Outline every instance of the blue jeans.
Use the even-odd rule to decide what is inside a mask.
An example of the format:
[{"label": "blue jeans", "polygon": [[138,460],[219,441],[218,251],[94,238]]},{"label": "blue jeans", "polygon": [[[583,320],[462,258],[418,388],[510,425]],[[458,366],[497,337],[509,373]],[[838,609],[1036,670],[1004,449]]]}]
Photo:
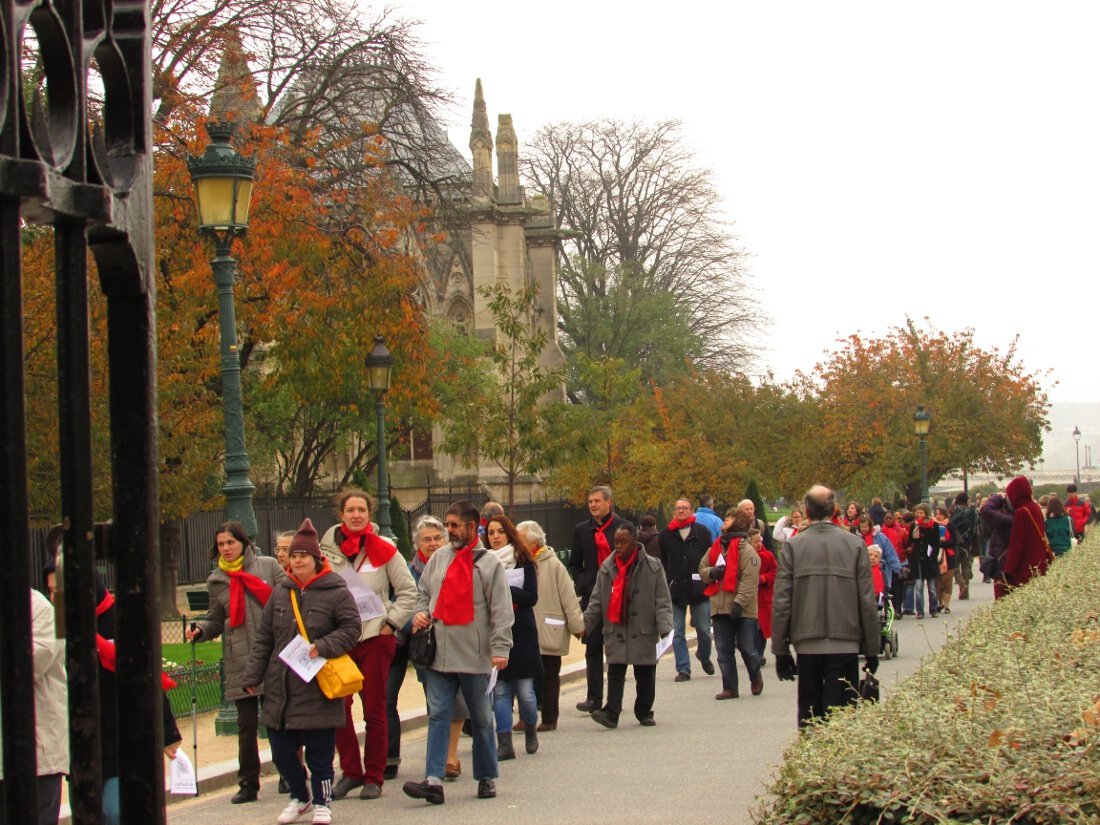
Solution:
[{"label": "blue jeans", "polygon": [[473,738],[473,771],[475,779],[496,779],[498,775],[497,752],[489,697],[486,693],[490,674],[446,673],[427,668],[424,672],[429,715],[425,776],[441,780],[444,776],[455,695],[461,690],[470,714]]},{"label": "blue jeans", "polygon": [[537,714],[538,710],[533,678],[513,680],[498,680],[493,690],[493,708],[495,716],[497,733],[507,733],[512,731],[513,725],[512,711],[513,697],[518,701],[520,719],[529,726],[537,726]]},{"label": "blue jeans", "polygon": [[748,673],[751,679],[761,672],[756,647],[758,628],[758,621],[753,618],[734,619],[727,614],[713,616],[714,636],[714,643],[718,665],[722,678],[723,689],[736,692],[738,688],[738,676],[734,653],[739,650]]},{"label": "blue jeans", "polygon": [[924,614],[924,593],[925,587],[927,585],[929,614],[933,614],[938,612],[938,601],[937,597],[938,579],[927,579],[917,578],[914,584],[914,591],[916,611],[918,615]]},{"label": "blue jeans", "polygon": [[[691,604],[691,622],[697,634],[697,647],[696,656],[702,662],[709,662],[711,658],[710,599]],[[691,669],[686,637],[686,620],[687,606],[672,604],[674,626],[673,641],[673,650],[676,669],[678,673],[685,673],[690,675]]]}]

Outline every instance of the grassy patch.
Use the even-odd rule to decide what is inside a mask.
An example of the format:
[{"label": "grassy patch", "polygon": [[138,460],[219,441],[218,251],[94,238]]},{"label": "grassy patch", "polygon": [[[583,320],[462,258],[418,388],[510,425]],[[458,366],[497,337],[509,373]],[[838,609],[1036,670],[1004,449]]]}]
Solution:
[{"label": "grassy patch", "polygon": [[[162,647],[162,657],[166,662],[171,662],[185,668],[191,667],[191,643],[164,643]],[[218,640],[208,642],[201,642],[195,645],[195,654],[198,664],[209,664],[219,662],[222,657],[222,644]],[[167,663],[164,669],[168,669]]]},{"label": "grassy patch", "polygon": [[1100,597],[1100,536],[1094,531],[1084,544],[1058,560],[1049,573],[1003,600],[983,609],[884,704],[846,709],[804,734],[791,748],[769,791],[773,797],[753,812],[756,823],[1010,823],[1095,823],[1100,821]]}]

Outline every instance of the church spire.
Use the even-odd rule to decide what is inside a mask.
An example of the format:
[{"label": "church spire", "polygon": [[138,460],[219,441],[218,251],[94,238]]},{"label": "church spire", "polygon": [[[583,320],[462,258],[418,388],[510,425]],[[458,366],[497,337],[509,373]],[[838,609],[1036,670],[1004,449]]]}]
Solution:
[{"label": "church spire", "polygon": [[518,143],[510,114],[499,114],[498,119],[497,142],[498,196],[499,203],[516,203],[521,200],[520,195],[518,169]]},{"label": "church spire", "polygon": [[472,196],[476,198],[488,198],[492,196],[493,184],[492,157],[493,141],[489,126],[487,112],[480,77],[476,81],[471,128],[470,143],[473,165]]},{"label": "church spire", "polygon": [[211,99],[209,115],[212,121],[258,122],[262,114],[256,83],[248,64],[239,34],[236,30],[231,30],[227,35],[218,74],[215,90]]}]

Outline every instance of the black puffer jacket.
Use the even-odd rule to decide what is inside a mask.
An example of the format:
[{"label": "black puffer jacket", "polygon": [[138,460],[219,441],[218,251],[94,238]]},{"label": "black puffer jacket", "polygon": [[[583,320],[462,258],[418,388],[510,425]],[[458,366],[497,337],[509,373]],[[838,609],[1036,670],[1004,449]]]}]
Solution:
[{"label": "black puffer jacket", "polygon": [[361,624],[359,612],[344,579],[327,569],[302,588],[292,575],[279,582],[264,610],[262,622],[257,630],[251,657],[242,679],[242,686],[258,686],[262,682],[264,689],[262,723],[269,728],[295,730],[338,728],[344,724],[344,699],[327,699],[314,679],[306,683],[279,658],[279,654],[299,633],[291,601],[291,591],[295,594],[310,642],[316,645],[321,656],[335,658],[351,650],[359,639]]}]

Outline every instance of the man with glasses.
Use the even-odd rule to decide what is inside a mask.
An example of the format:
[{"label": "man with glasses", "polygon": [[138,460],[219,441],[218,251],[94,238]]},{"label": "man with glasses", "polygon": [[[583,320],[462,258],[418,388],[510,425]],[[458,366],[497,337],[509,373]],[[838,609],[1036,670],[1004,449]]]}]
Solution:
[{"label": "man with glasses", "polygon": [[697,635],[697,656],[706,674],[712,675],[715,671],[711,658],[710,601],[704,594],[705,585],[699,572],[700,563],[712,543],[709,530],[697,521],[689,500],[681,497],[674,505],[672,522],[658,534],[659,557],[665,569],[672,601],[674,630],[672,644],[677,674],[674,681],[685,682],[691,678],[691,666],[686,639],[687,609],[691,607],[691,621]]},{"label": "man with glasses", "polygon": [[473,741],[473,774],[478,783],[477,797],[483,799],[496,797],[495,780],[498,775],[497,749],[488,688],[491,671],[506,668],[512,643],[511,629],[514,619],[511,596],[503,564],[496,555],[485,551],[478,534],[480,511],[469,501],[458,501],[448,509],[445,521],[449,542],[434,553],[425,566],[418,583],[418,598],[412,626],[414,634],[433,625],[437,646],[434,662],[423,671],[429,712],[425,780],[405,783],[403,789],[408,796],[436,804],[444,804],[443,782],[455,696],[460,689],[469,709]]}]

